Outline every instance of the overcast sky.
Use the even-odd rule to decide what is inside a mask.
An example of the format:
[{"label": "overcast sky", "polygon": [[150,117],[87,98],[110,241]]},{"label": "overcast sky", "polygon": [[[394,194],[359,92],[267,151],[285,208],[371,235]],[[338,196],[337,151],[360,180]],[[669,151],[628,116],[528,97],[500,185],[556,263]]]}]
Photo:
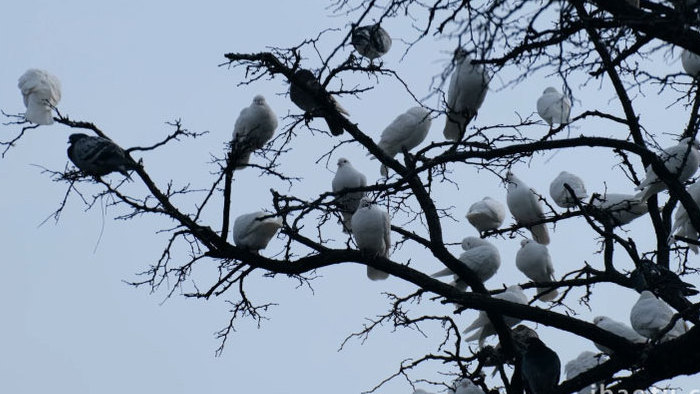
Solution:
[{"label": "overcast sky", "polygon": [[[376,283],[365,280],[364,267],[350,264],[324,269],[311,290],[283,277],[248,281],[249,293],[256,301],[277,303],[260,329],[246,321],[232,334],[221,358],[213,356],[219,343],[213,334],[228,322],[226,296],[198,302],[178,295],[166,300],[167,286],[156,292],[125,285],[159,258],[167,236],[156,232],[173,224],[159,217],[141,217],[128,221],[111,220],[126,211],[103,204],[88,211],[76,195],[72,195],[59,221],[42,223],[59,205],[67,185],[53,182],[40,168],[64,169],[68,135],[75,131],[58,124],[30,131],[0,162],[4,226],[0,226],[4,247],[0,292],[3,313],[0,335],[0,393],[49,393],[356,393],[367,390],[397,370],[400,360],[429,353],[442,338],[441,327],[427,327],[428,338],[415,331],[393,333],[385,326],[363,344],[353,340],[339,353],[341,341],[372,317],[386,310],[385,290],[404,294],[415,288],[394,279]],[[331,26],[341,31],[326,34],[322,52],[341,42],[351,19],[332,15],[325,1],[189,2],[109,2],[25,0],[6,3],[0,16],[0,50],[5,54],[0,69],[0,108],[10,114],[24,111],[16,80],[28,68],[44,68],[60,78],[64,93],[58,109],[73,119],[92,121],[123,147],[153,143],[172,131],[164,122],[180,119],[192,131],[210,131],[202,139],[181,142],[144,157],[145,166],[162,188],[168,180],[202,189],[212,181],[211,155],[221,155],[239,111],[261,93],[280,117],[299,112],[284,95],[288,85],[278,78],[240,87],[244,72],[221,67],[224,52],[260,52],[267,46],[291,47]],[[336,142],[330,138],[301,132],[292,152],[285,156],[285,171],[304,180],[293,186],[263,178],[252,168],[236,174],[232,216],[271,207],[270,187],[309,199],[329,189],[337,157],[345,156],[373,182],[379,177],[378,162],[369,160],[359,145],[347,145],[333,155],[328,166],[314,163]],[[518,163],[513,171],[542,194],[561,169],[577,173],[584,179],[590,192],[632,192],[633,185],[614,169],[615,157],[604,150],[581,149],[555,155],[536,155],[531,163]],[[399,38],[411,38],[410,20],[391,20],[385,26],[394,38],[394,46],[383,62],[397,69],[420,99],[429,95],[430,80],[447,65],[456,43],[425,40],[402,59],[406,46]],[[487,194],[505,203],[505,189],[494,175],[462,165],[455,170],[454,184],[435,185],[441,207],[452,207],[457,222],[444,222],[447,241],[456,242],[477,232],[463,218],[469,205]],[[501,88],[509,74],[496,75],[477,120],[478,124],[512,123],[533,113],[536,100],[547,85],[561,88],[562,80],[540,73],[515,87]],[[415,103],[395,81],[386,79],[360,99],[345,97],[340,101],[362,129],[377,140],[384,126]],[[550,249],[558,276],[587,263],[600,268],[601,260],[591,229],[577,221],[557,224]],[[663,133],[680,133],[687,118],[681,108],[665,109],[677,96],[648,94],[636,98],[645,127]],[[637,295],[631,291],[598,285],[589,310],[571,297],[570,304],[586,320],[603,314],[625,322]],[[622,114],[606,80],[581,88],[582,80],[568,81],[575,89],[574,115],[588,108]],[[502,269],[486,285],[493,287],[527,281],[515,268],[514,259],[521,237],[494,240],[502,255]],[[590,342],[544,327],[537,328],[542,338],[559,354],[563,364],[585,350],[596,350]],[[391,257],[431,273],[442,268],[419,248],[405,246]],[[642,251],[653,248],[649,220],[643,217],[627,229]],[[627,133],[606,123],[593,123],[571,128],[570,133],[624,137]],[[381,389],[380,393],[412,393],[411,387],[398,378]],[[681,64],[670,56],[645,66],[679,72]],[[214,271],[198,270],[186,286],[206,285]],[[444,117],[435,119],[427,140],[441,141]],[[20,131],[19,125],[0,126],[3,141]],[[412,376],[438,379],[439,364]],[[219,227],[218,210],[205,211],[204,222]],[[313,69],[320,64],[312,51],[307,51],[304,66]],[[275,240],[263,254],[270,256],[281,250],[282,240]],[[97,185],[80,185],[87,198],[101,190]],[[457,319],[465,327],[477,314],[470,310]],[[184,198],[178,201],[185,211],[193,211],[195,200]],[[542,137],[549,128],[543,124],[525,131]],[[451,308],[430,304],[430,313],[449,313]],[[676,381],[683,389],[695,388],[688,379]],[[661,136],[663,146],[674,144],[671,136]],[[436,108],[437,96],[424,102]],[[130,191],[142,191],[138,185],[127,185]],[[187,255],[182,253],[176,262],[185,263]],[[338,248],[345,243],[338,231]]]}]

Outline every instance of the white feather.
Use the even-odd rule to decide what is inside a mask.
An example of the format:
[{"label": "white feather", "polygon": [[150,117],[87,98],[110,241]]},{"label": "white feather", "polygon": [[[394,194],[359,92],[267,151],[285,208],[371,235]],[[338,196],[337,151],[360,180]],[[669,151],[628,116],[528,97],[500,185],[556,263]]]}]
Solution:
[{"label": "white feather", "polygon": [[446,123],[443,132],[446,139],[451,140],[457,140],[461,138],[468,123],[476,114],[478,110],[483,103],[488,90],[489,78],[482,64],[471,64],[471,57],[465,54],[459,55],[458,53],[456,65],[451,77],[447,95],[446,109],[447,115]]},{"label": "white feather", "polygon": [[[654,294],[649,291],[643,291],[630,312],[630,321],[633,329],[642,336],[651,339],[657,336],[670,322],[675,312],[664,301],[657,298]],[[680,318],[671,330],[664,335],[663,339],[667,340],[675,338],[685,333],[686,329],[684,321]]]},{"label": "white feather", "polygon": [[[516,267],[531,280],[535,282],[549,282],[554,281],[554,269],[550,255],[546,246],[529,239],[525,239],[521,241],[521,247],[516,254]],[[542,294],[539,299],[543,301],[552,301],[557,297],[558,293],[556,289],[548,291],[548,287],[541,287],[540,295]]]},{"label": "white feather", "polygon": [[34,69],[28,69],[19,79],[18,86],[21,91],[26,109],[25,118],[29,122],[42,125],[48,125],[53,124],[52,110],[61,99],[61,86],[58,78],[44,70]]},{"label": "white feather", "polygon": [[[426,109],[422,107],[413,107],[393,120],[383,131],[377,145],[387,155],[392,158],[404,150],[409,151],[419,145],[426,137],[431,125],[430,112]],[[388,174],[386,167],[382,166],[381,173],[385,178]]]},{"label": "white feather", "polygon": [[476,202],[470,206],[466,217],[471,224],[480,232],[497,229],[501,226],[505,218],[505,208],[503,204],[496,200],[490,197],[485,197],[481,200]]},{"label": "white feather", "polygon": [[[349,160],[345,158],[340,158],[337,163],[338,168],[332,182],[332,192],[338,193],[346,189],[362,187],[367,186],[367,181],[365,175],[361,173],[353,167]],[[353,214],[357,209],[362,198],[366,194],[363,192],[351,192],[337,197],[337,202],[340,208],[343,219],[343,231],[347,233],[351,232],[351,222]]]},{"label": "white feather", "polygon": [[541,203],[538,197],[530,187],[509,171],[506,176],[507,186],[507,204],[512,215],[518,224],[528,226],[533,236],[534,240],[542,244],[547,245],[550,241],[548,231],[546,225],[542,223],[530,226],[532,224],[545,218]]},{"label": "white feather", "polygon": [[[370,255],[388,257],[391,243],[390,236],[391,232],[389,215],[366,197],[362,197],[359,206],[352,217],[351,223],[352,233],[359,250]],[[368,266],[367,271],[368,278],[372,280],[379,280],[388,278],[388,274]]]},{"label": "white feather", "polygon": [[[564,208],[571,208],[576,206],[576,202],[585,199],[588,195],[583,182],[581,178],[564,170],[550,183],[550,195],[556,204]],[[565,187],[565,183],[574,191],[575,199]]]},{"label": "white feather", "polygon": [[257,253],[259,250],[264,249],[282,226],[282,217],[270,217],[263,219],[259,219],[271,215],[262,211],[258,211],[252,213],[244,214],[237,217],[234,222],[233,231],[233,236],[235,244],[240,247],[248,249]]},{"label": "white feather", "polygon": [[235,123],[232,139],[232,147],[238,155],[236,165],[237,169],[243,168],[248,164],[251,153],[256,150],[263,148],[266,143],[271,139],[278,125],[278,121],[276,116],[267,103],[262,95],[256,95],[250,106],[242,109]]},{"label": "white feather", "polygon": [[537,111],[541,118],[547,122],[551,126],[554,124],[565,124],[569,123],[571,104],[570,100],[556,89],[553,87],[547,87],[544,91],[542,96],[537,101]]},{"label": "white feather", "polygon": [[[466,334],[477,329],[475,333],[464,339],[468,342],[478,339],[479,341],[479,346],[482,347],[485,340],[488,336],[495,335],[496,332],[485,311],[481,311],[475,321],[462,332]],[[505,292],[494,295],[493,297],[499,299],[519,304],[527,304],[528,300],[521,287],[516,285],[508,287]],[[504,316],[503,320],[508,327],[511,327],[519,323],[522,319],[508,316]]]},{"label": "white feather", "polygon": [[[629,326],[621,322],[612,319],[606,316],[596,316],[593,321],[595,325],[602,329],[624,338],[633,343],[646,343],[646,338],[640,335],[633,329]],[[594,342],[594,344],[598,349],[607,354],[612,354],[613,350]]]},{"label": "white feather", "polygon": [[[666,168],[672,175],[676,175],[679,182],[684,182],[694,175],[700,164],[700,153],[698,150],[700,143],[690,137],[685,137],[677,145],[664,149],[659,155]],[[653,170],[651,166],[647,167],[646,177],[635,189],[641,191],[636,195],[641,201],[645,201],[652,196],[668,188]]]}]

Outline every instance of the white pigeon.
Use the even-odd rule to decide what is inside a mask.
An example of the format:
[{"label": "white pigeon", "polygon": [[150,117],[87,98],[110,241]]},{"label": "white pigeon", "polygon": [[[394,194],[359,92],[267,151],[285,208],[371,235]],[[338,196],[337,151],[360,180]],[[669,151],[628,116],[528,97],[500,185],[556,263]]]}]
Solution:
[{"label": "white pigeon", "polygon": [[[345,189],[362,187],[367,186],[367,181],[365,175],[361,173],[353,167],[349,160],[345,158],[340,158],[337,163],[338,168],[332,182],[332,192],[339,193]],[[347,233],[351,232],[351,222],[353,214],[357,209],[364,194],[366,193],[359,191],[348,193],[338,196],[336,200],[341,212],[342,218],[343,231]]]},{"label": "white pigeon", "polygon": [[[566,373],[566,379],[569,380],[601,364],[606,361],[606,357],[590,351],[583,351],[574,359],[566,363],[564,368]],[[600,383],[594,383],[578,391],[578,394],[589,394],[594,392],[598,388]]]},{"label": "white pigeon", "polygon": [[[700,146],[700,142],[689,137],[684,137],[677,145],[665,149],[659,155],[667,170],[673,175],[677,175],[678,181],[682,183],[694,175],[700,164],[700,153],[698,149]],[[635,189],[641,191],[636,195],[642,202],[659,192],[667,189],[667,185],[658,177],[651,166],[646,169],[646,177]]]},{"label": "white pigeon", "polygon": [[507,188],[507,204],[512,215],[519,225],[528,226],[535,241],[545,245],[549,244],[550,240],[546,224],[542,223],[530,226],[530,224],[541,220],[545,218],[539,198],[531,188],[509,171],[506,176]]},{"label": "white pigeon", "polygon": [[681,54],[681,60],[682,66],[685,72],[693,78],[697,77],[700,72],[700,56],[684,48]]},{"label": "white pigeon", "polygon": [[644,215],[648,212],[648,205],[633,195],[614,193],[607,193],[607,194],[593,198],[592,204],[598,208],[607,212],[611,216],[614,226],[618,226],[625,225],[638,218]]},{"label": "white pigeon", "polygon": [[483,103],[488,90],[489,78],[482,64],[471,64],[472,58],[461,48],[456,51],[455,58],[455,68],[452,74],[447,94],[446,109],[447,118],[443,133],[446,139],[457,141],[461,139],[468,124],[475,115]]},{"label": "white pigeon", "polygon": [[236,158],[236,169],[244,168],[249,161],[250,156],[253,151],[263,148],[266,143],[271,139],[278,125],[278,121],[275,114],[266,102],[265,98],[261,95],[255,96],[251,105],[241,110],[234,127],[231,146]]},{"label": "white pigeon", "polygon": [[[641,335],[649,339],[655,338],[670,322],[675,313],[664,301],[659,299],[651,292],[646,290],[641,292],[639,299],[632,308],[630,314],[630,321],[633,329]],[[671,330],[664,335],[663,339],[667,340],[675,338],[685,333],[686,327],[683,320],[679,319]]]},{"label": "white pigeon", "polygon": [[482,232],[499,228],[502,224],[505,218],[505,208],[502,203],[490,197],[485,197],[481,200],[476,202],[470,206],[466,217],[471,224],[481,233]]},{"label": "white pigeon", "polygon": [[259,253],[259,250],[264,249],[282,226],[282,217],[268,217],[271,215],[262,211],[258,211],[252,213],[244,214],[237,217],[234,222],[233,229],[233,236],[236,246],[248,249],[255,253]]},{"label": "white pigeon", "polygon": [[[492,244],[486,240],[476,237],[465,237],[462,242],[462,247],[465,251],[459,256],[459,260],[465,264],[465,266],[474,272],[480,281],[484,282],[494,276],[501,264],[500,254],[497,248]],[[466,283],[460,280],[458,276],[452,272],[448,267],[433,274],[432,277],[438,277],[454,275],[454,283],[456,287],[463,291],[467,288]]]},{"label": "white pigeon", "polygon": [[[700,236],[699,232],[694,227],[690,221],[687,211],[681,203],[679,206],[674,216],[673,227],[672,225],[671,235],[668,240],[670,245],[675,242],[675,236],[679,236],[691,239],[697,240]],[[700,204],[700,181],[688,186],[687,191],[694,200],[696,204]],[[698,254],[698,246],[693,244],[688,243],[687,246],[696,254]]]},{"label": "white pigeon", "polygon": [[[351,227],[353,236],[360,251],[370,255],[388,257],[391,244],[390,236],[391,232],[390,225],[390,219],[388,213],[382,210],[367,197],[363,197],[360,201],[359,206],[353,215],[351,221]],[[367,266],[367,277],[372,280],[382,280],[388,278],[389,274],[369,266]]]},{"label": "white pigeon", "polygon": [[[516,267],[529,278],[535,282],[549,282],[554,281],[554,269],[550,255],[546,246],[529,239],[525,239],[521,241],[521,247],[516,254]],[[538,295],[542,294],[539,299],[543,301],[552,301],[557,297],[558,293],[555,288],[548,292],[548,287],[541,287]]]},{"label": "white pigeon", "polygon": [[416,390],[411,394],[434,394],[434,393],[426,391],[422,389],[418,389]]},{"label": "white pigeon", "polygon": [[81,133],[74,133],[69,136],[69,141],[70,145],[67,150],[67,154],[70,160],[85,174],[100,177],[115,171],[119,172],[129,178],[128,170],[136,169],[139,165],[129,158],[128,158],[124,150],[108,138],[97,136],[91,136]]},{"label": "white pigeon", "polygon": [[[557,205],[563,208],[571,208],[576,206],[577,202],[585,199],[588,195],[583,182],[581,178],[564,170],[551,182],[549,190],[552,198]],[[565,184],[569,186],[574,192],[574,196],[565,188]]]},{"label": "white pigeon", "polygon": [[57,105],[61,98],[61,87],[60,82],[57,77],[44,70],[34,69],[28,69],[19,79],[18,86],[21,91],[26,109],[25,118],[29,122],[41,125],[49,125],[53,124],[52,109]]},{"label": "white pigeon", "polygon": [[374,59],[382,56],[388,52],[392,44],[392,40],[386,30],[381,27],[379,23],[360,27],[353,26],[351,37],[351,43],[357,52],[371,61]]},{"label": "white pigeon", "polygon": [[[431,125],[430,112],[426,109],[419,106],[410,108],[407,112],[400,115],[389,124],[382,132],[378,146],[387,155],[392,158],[404,150],[409,151],[419,145],[426,137]],[[388,170],[386,166],[382,165],[380,170],[381,176],[388,177]]]},{"label": "white pigeon", "polygon": [[484,391],[470,380],[465,378],[466,379],[461,379],[454,382],[454,388],[447,391],[448,394],[484,394]]},{"label": "white pigeon", "polygon": [[[606,316],[598,316],[593,319],[593,323],[600,328],[607,331],[624,338],[633,343],[646,343],[646,338],[640,335],[633,329],[629,326]],[[606,347],[594,342],[594,344],[598,349],[607,354],[611,354],[613,353],[612,349]]]},{"label": "white pigeon", "polygon": [[558,124],[563,125],[569,123],[571,104],[570,100],[556,89],[553,87],[547,87],[544,91],[541,97],[537,101],[537,111],[541,118],[547,122],[550,127],[554,124]]},{"label": "white pigeon", "polygon": [[[482,347],[485,340],[488,336],[495,335],[496,332],[485,311],[481,311],[475,321],[462,332],[466,334],[477,329],[475,333],[464,339],[468,342],[478,339],[479,341],[479,346]],[[520,286],[515,285],[509,287],[502,293],[497,294],[493,296],[495,298],[519,304],[527,304],[528,299]],[[511,327],[519,323],[522,319],[514,317],[504,316],[503,319],[505,324],[509,327]]]}]

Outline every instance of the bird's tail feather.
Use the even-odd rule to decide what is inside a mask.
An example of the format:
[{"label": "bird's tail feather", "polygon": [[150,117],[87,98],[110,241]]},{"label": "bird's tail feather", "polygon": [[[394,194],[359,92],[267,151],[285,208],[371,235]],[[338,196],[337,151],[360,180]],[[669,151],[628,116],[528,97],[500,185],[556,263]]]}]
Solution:
[{"label": "bird's tail feather", "polygon": [[449,268],[445,268],[445,269],[438,271],[431,275],[432,278],[436,278],[441,277],[452,275],[455,274]]},{"label": "bird's tail feather", "polygon": [[383,177],[388,178],[388,169],[383,163],[380,167],[380,173]]},{"label": "bird's tail feather", "polygon": [[539,288],[541,292],[538,292],[538,296],[540,300],[547,302],[549,302],[553,301],[557,298],[558,294],[558,293],[557,289],[553,289],[549,290],[551,288],[545,287],[541,288]]},{"label": "bird's tail feather", "polygon": [[535,241],[543,245],[548,245],[550,242],[548,231],[545,223],[541,223],[530,228],[532,234]]},{"label": "bird's tail feather", "polygon": [[343,212],[341,213],[342,217],[341,223],[343,228],[343,232],[347,234],[351,234],[352,232],[352,222],[351,224],[353,214],[348,212]]},{"label": "bird's tail feather", "polygon": [[367,266],[367,277],[371,280],[375,281],[380,280],[384,280],[388,278],[389,274],[385,272],[369,266]]},{"label": "bird's tail feather", "polygon": [[52,113],[51,109],[45,105],[41,105],[31,102],[30,102],[25,113],[25,118],[32,123],[43,125],[49,125],[53,124],[53,120]]}]

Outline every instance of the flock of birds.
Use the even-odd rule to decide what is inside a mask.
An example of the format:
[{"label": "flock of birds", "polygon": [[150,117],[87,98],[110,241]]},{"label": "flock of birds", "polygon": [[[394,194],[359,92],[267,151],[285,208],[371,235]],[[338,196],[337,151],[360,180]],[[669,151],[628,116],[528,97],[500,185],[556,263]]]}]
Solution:
[{"label": "flock of birds", "polygon": [[[367,255],[388,257],[391,246],[391,218],[361,189],[367,186],[367,178],[345,158],[340,158],[331,185],[343,231],[352,235],[359,250]],[[547,246],[550,242],[540,195],[509,171],[505,178],[507,184],[506,201],[509,210],[517,223],[529,229],[533,239],[523,239],[516,257],[516,266],[528,278],[538,284],[555,281],[554,268]],[[455,53],[455,62],[446,97],[446,122],[442,133],[447,140],[460,141],[468,124],[484,102],[490,79],[483,66],[472,62],[467,52],[460,49]],[[649,290],[640,289],[641,295],[629,314],[631,326],[604,316],[597,317],[592,321],[601,328],[623,337],[634,343],[675,338],[687,330],[686,323],[680,319],[672,329],[659,337],[674,315],[673,309]],[[76,133],[69,136],[68,158],[87,176],[100,177],[116,171],[124,175],[140,167],[116,144],[107,138]],[[524,386],[530,393],[548,393],[559,383],[560,359],[528,327],[518,326],[514,330],[522,367],[520,371]],[[278,125],[277,117],[262,96],[257,95],[249,107],[243,108],[235,123],[231,144],[236,169],[245,168],[253,152],[263,148],[272,137]],[[647,213],[646,200],[667,188],[650,166],[636,194],[607,193],[593,198],[590,204],[605,214],[612,226],[625,225]],[[26,121],[39,125],[53,124],[52,112],[61,97],[60,81],[44,70],[30,69],[21,76],[18,84],[24,99]],[[417,105],[395,118],[384,130],[377,145],[389,157],[414,149],[426,138],[432,123],[430,111]],[[343,134],[343,125],[323,110],[330,104],[342,114],[348,114],[325,90],[311,71],[299,68],[290,87],[290,99],[308,115],[324,117],[333,136]],[[233,223],[233,239],[236,245],[256,253],[265,248],[282,226],[282,218],[262,211],[239,215]],[[459,260],[484,282],[494,276],[501,264],[500,252],[492,243],[479,237],[465,237]],[[684,182],[694,175],[700,164],[699,142],[691,138],[683,138],[677,145],[664,149],[659,155],[667,170]],[[384,29],[376,24],[360,27],[353,25],[351,41],[357,52],[373,61],[386,53],[391,46],[391,39]],[[551,182],[549,191],[552,199],[558,206],[569,209],[581,206],[588,195],[582,179],[564,170]],[[481,233],[497,229],[503,224],[506,214],[504,205],[490,196],[472,204],[465,218]],[[550,86],[537,101],[537,112],[548,125],[568,124],[571,107],[570,99]],[[473,323],[466,327],[467,341],[477,340],[482,348],[486,339],[497,333],[485,312],[481,312]],[[586,351],[565,365],[566,377],[571,378],[601,363],[606,356]],[[675,242],[674,235],[698,240],[699,234],[690,222],[686,211],[681,205],[676,212],[670,242]],[[520,286],[512,286],[493,297],[520,304],[527,304],[528,299]],[[700,73],[700,56],[683,50],[682,64],[687,73],[695,77]],[[484,393],[474,382],[464,379],[456,382],[451,392],[457,394]],[[538,290],[537,299],[552,302],[558,295],[555,288],[543,284]],[[454,287],[465,290],[468,286],[448,268],[434,273],[433,277],[454,276]],[[389,274],[367,266],[367,276],[373,280],[387,279]],[[694,201],[700,205],[700,182],[687,188]],[[510,328],[519,323],[521,319],[505,316],[504,321]],[[388,169],[382,165],[379,174],[388,178]],[[613,350],[595,344],[605,354],[611,354]],[[686,295],[698,292],[685,285]],[[688,245],[695,252],[698,246]],[[418,389],[414,394],[426,392]]]}]

